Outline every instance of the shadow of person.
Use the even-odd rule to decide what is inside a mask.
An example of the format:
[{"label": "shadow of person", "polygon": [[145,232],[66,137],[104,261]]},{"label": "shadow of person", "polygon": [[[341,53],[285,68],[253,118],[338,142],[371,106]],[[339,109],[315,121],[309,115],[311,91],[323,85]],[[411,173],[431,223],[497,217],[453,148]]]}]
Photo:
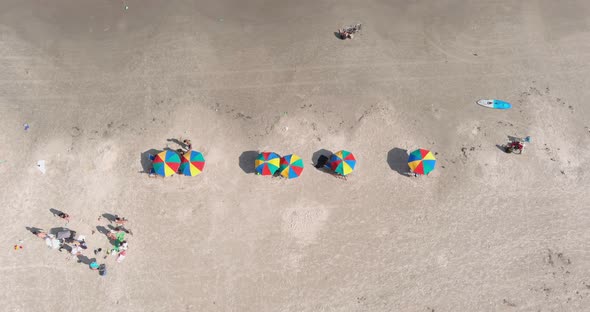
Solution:
[{"label": "shadow of person", "polygon": [[61,252],[64,248],[68,253],[71,253],[72,249],[73,248],[66,243],[63,243],[59,246],[61,247],[57,250]]},{"label": "shadow of person", "polygon": [[407,150],[399,148],[393,148],[388,152],[387,157],[387,162],[391,169],[395,171],[401,175],[407,176],[410,171],[408,164],[408,155]]},{"label": "shadow of person", "polygon": [[509,135],[507,136],[509,141],[512,142],[517,142],[522,140],[521,138]]},{"label": "shadow of person", "polygon": [[110,222],[115,222],[116,218],[116,215],[115,215],[108,213],[103,213],[102,216],[103,217],[109,221]]},{"label": "shadow of person", "polygon": [[63,214],[63,212],[54,208],[50,208],[49,210],[54,216],[58,216],[62,214]]},{"label": "shadow of person", "polygon": [[150,156],[155,156],[162,151],[154,149],[150,149],[146,151],[140,154],[140,160],[143,172],[144,173],[149,173],[152,168],[152,164],[153,162],[150,158]]},{"label": "shadow of person", "polygon": [[335,31],[334,34],[335,37],[341,40],[343,40],[346,38],[343,38],[341,34],[339,33],[341,32]]},{"label": "shadow of person", "polygon": [[502,151],[502,152],[507,153],[506,147],[502,145],[496,144],[495,146]]},{"label": "shadow of person", "polygon": [[41,228],[33,227],[27,227],[25,228],[33,234],[36,235],[38,233],[42,232],[43,230]]},{"label": "shadow of person", "polygon": [[106,235],[111,232],[106,228],[103,226],[96,226],[97,231],[102,234]]},{"label": "shadow of person", "polygon": [[95,258],[91,259],[86,256],[82,255],[77,255],[78,261],[78,263],[82,263],[88,265],[96,260]]},{"label": "shadow of person", "polygon": [[115,244],[114,240],[113,240],[107,235],[110,233],[109,229],[108,229],[103,226],[96,226],[97,231],[102,234],[106,236],[109,240],[109,242],[113,245]]},{"label": "shadow of person", "polygon": [[186,150],[188,150],[188,145],[183,142],[179,141],[178,139],[172,138],[171,139],[167,139],[168,142],[172,142],[179,145],[182,148]]},{"label": "shadow of person", "polygon": [[247,174],[251,174],[256,172],[255,167],[255,161],[260,152],[256,151],[244,151],[239,157],[239,167]]}]

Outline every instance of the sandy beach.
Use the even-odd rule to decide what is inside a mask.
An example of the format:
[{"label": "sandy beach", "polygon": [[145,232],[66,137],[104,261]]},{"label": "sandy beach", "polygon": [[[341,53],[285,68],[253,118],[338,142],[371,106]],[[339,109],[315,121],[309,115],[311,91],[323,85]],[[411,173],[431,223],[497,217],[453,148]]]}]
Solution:
[{"label": "sandy beach", "polygon": [[[471,1],[460,0],[272,1],[255,0],[177,1],[133,0],[67,1],[21,1],[0,2],[0,176],[4,182],[1,192],[0,311],[587,311],[590,306],[590,106],[584,100],[590,97],[590,2],[581,0]],[[97,258],[109,268],[103,277],[65,252],[50,249],[26,227],[45,229],[65,226],[86,236],[89,248],[84,254],[92,259],[94,248],[110,249],[109,240],[96,229],[109,225],[104,213],[126,216],[132,233],[126,260],[118,264],[113,256]],[[145,153],[181,147],[173,141],[188,138],[207,159],[203,174],[193,177],[150,178],[146,173]],[[260,151],[301,155],[306,166],[301,177],[291,180],[253,175],[253,155]],[[312,164],[319,152],[344,150],[353,152],[359,163],[345,181],[315,169]],[[407,151],[425,147],[437,155],[437,167],[429,176],[407,177]],[[507,142],[509,136],[533,138],[522,155],[506,154],[498,146]],[[334,33],[341,26],[361,22],[364,30],[352,40],[339,40]],[[514,108],[505,111],[482,108],[474,102],[486,98],[506,99]],[[69,224],[51,214],[51,207],[71,214]],[[36,167],[39,159],[46,161],[45,175]]]}]

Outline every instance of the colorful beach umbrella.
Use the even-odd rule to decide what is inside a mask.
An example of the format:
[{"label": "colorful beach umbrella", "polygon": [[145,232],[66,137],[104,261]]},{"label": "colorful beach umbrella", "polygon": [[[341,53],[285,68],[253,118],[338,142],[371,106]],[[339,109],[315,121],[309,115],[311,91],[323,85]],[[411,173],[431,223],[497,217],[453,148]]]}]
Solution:
[{"label": "colorful beach umbrella", "polygon": [[180,158],[178,154],[172,151],[163,151],[156,155],[153,161],[153,169],[156,174],[166,177],[174,174],[177,172],[180,165]]},{"label": "colorful beach umbrella", "polygon": [[337,152],[331,156],[328,162],[328,167],[332,169],[336,173],[345,176],[349,174],[353,171],[356,164],[356,160],[353,154],[348,151],[343,150]]},{"label": "colorful beach umbrella", "polygon": [[289,155],[285,156],[280,159],[280,164],[279,171],[282,176],[289,179],[296,178],[300,176],[304,168],[304,164],[302,160],[299,156],[294,154]]},{"label": "colorful beach umbrella", "polygon": [[261,152],[258,156],[255,161],[255,168],[257,173],[263,175],[272,175],[279,169],[280,163],[280,156],[273,152]]},{"label": "colorful beach umbrella", "polygon": [[181,173],[187,176],[195,176],[201,173],[203,169],[205,164],[205,160],[203,154],[197,151],[191,150],[182,156],[181,160],[180,169],[180,173]]},{"label": "colorful beach umbrella", "polygon": [[430,173],[435,168],[436,160],[432,152],[428,150],[422,149],[418,149],[410,153],[408,161],[408,164],[412,172],[419,174],[426,175]]}]

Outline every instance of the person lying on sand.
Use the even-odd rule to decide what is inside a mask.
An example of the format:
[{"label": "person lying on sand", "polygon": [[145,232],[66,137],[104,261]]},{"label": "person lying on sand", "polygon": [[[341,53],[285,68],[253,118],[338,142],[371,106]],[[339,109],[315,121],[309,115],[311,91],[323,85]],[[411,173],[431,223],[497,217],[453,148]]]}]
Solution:
[{"label": "person lying on sand", "polygon": [[188,151],[192,150],[192,145],[191,140],[187,139],[185,139],[186,140],[183,140],[184,145],[185,143],[185,147],[187,150]]},{"label": "person lying on sand", "polygon": [[68,222],[70,221],[70,217],[69,214],[62,212],[61,211],[58,215],[58,217],[59,217],[67,221]]},{"label": "person lying on sand", "polygon": [[343,29],[339,29],[338,32],[342,40],[349,39],[353,39],[354,35],[351,33]]},{"label": "person lying on sand", "polygon": [[124,217],[119,217],[117,214],[115,217],[115,222],[116,224],[121,226],[125,225],[128,221],[129,220]]}]

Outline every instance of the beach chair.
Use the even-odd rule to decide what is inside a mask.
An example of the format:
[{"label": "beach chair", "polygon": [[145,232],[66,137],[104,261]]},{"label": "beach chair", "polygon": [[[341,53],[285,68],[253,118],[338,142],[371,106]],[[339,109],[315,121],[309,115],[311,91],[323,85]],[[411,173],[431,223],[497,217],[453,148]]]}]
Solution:
[{"label": "beach chair", "polygon": [[329,167],[327,167],[327,164],[329,160],[329,157],[324,155],[320,155],[318,159],[316,164],[314,166],[315,168],[319,169],[326,168],[324,169],[329,169]]}]

